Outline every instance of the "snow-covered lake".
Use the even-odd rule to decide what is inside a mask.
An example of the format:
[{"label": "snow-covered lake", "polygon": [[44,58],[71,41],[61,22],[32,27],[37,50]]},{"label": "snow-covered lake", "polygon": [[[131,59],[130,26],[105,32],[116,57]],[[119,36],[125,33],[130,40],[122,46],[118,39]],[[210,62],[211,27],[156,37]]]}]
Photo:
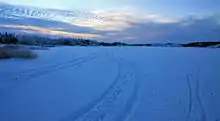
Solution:
[{"label": "snow-covered lake", "polygon": [[126,47],[57,47],[50,50],[36,50],[40,55],[38,59],[32,60],[13,59],[0,61],[0,121],[220,121],[220,49],[190,48],[174,48]]}]

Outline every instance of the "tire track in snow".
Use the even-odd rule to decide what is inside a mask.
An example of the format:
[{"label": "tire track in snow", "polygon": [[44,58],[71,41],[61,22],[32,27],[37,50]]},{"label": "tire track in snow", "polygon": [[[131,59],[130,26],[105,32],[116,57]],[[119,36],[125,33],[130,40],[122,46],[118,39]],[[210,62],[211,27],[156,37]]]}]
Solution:
[{"label": "tire track in snow", "polygon": [[200,121],[206,121],[206,116],[205,109],[202,102],[199,94],[199,89],[200,87],[199,78],[197,74],[196,85],[196,95],[197,101],[198,101],[201,108],[202,114],[202,120]]},{"label": "tire track in snow", "polygon": [[[52,69],[56,68],[60,66],[63,66],[74,63],[75,62],[82,60],[84,60],[89,56],[84,56],[85,57],[80,57],[69,60],[70,61],[63,62],[52,64],[46,65],[40,68],[36,68],[24,70],[25,71],[20,72],[17,74],[15,75],[22,76],[28,75],[32,73],[37,73],[43,70],[48,69]],[[97,55],[95,54],[93,54],[90,56],[89,57],[90,57],[95,56]]]},{"label": "tire track in snow", "polygon": [[74,121],[78,119],[90,111],[94,108],[95,108],[95,106],[105,98],[106,98],[106,94],[107,95],[116,87],[119,80],[119,78],[121,74],[120,75],[121,71],[121,66],[122,65],[118,64],[118,70],[116,78],[114,81],[105,91],[99,98],[93,101],[82,107],[76,111],[75,111],[69,116],[66,118],[60,120],[62,121],[66,121],[70,120]]},{"label": "tire track in snow", "polygon": [[54,66],[49,68],[45,68],[42,70],[32,72],[23,74],[17,76],[16,80],[22,80],[22,76],[24,78],[26,78],[26,80],[28,80],[44,75],[48,74],[52,72],[65,69],[70,68],[77,66],[79,66],[84,63],[94,59],[97,57],[83,57],[85,58],[80,58],[76,59],[69,63],[61,65]]},{"label": "tire track in snow", "polygon": [[[106,101],[107,99],[107,103],[104,103],[104,107],[101,111],[103,112],[100,113],[99,111],[99,116],[98,118],[94,118],[92,115],[92,117],[90,116],[81,120],[78,121],[82,121],[89,120],[94,121],[98,121],[109,120],[105,118],[107,117],[106,116],[110,114],[116,107],[114,107],[114,104],[119,97],[119,95],[117,95],[118,97],[112,97],[113,98],[112,101],[110,97],[110,99],[109,103],[107,98]],[[121,93],[122,95],[125,90],[125,88],[123,92],[123,88],[129,81],[133,81],[130,79],[135,76],[133,68],[129,68],[130,70],[126,72],[126,73],[122,75],[121,84],[121,86],[116,87],[120,90],[121,89],[120,93]],[[129,113],[129,110],[127,112],[126,109],[133,109],[132,108],[135,101],[136,100],[135,95],[134,95],[137,90],[134,90],[132,94],[129,98],[126,104],[126,106],[130,106],[128,108],[126,107],[122,109],[121,113],[118,114],[112,117],[119,117],[119,116],[124,118],[127,116],[123,117],[125,116],[120,116],[121,114],[126,113],[125,115]],[[122,62],[125,67],[130,67],[130,65],[128,65],[126,61],[124,61],[119,57],[113,56],[119,63]],[[110,107],[106,108],[109,104]],[[100,107],[102,107],[101,105],[99,108],[101,109]],[[115,90],[116,92],[118,91],[116,90]],[[136,84],[135,86],[137,86]]]},{"label": "tire track in snow", "polygon": [[[114,121],[122,121],[126,120],[126,119],[131,112],[136,102],[138,97],[138,93],[140,89],[140,79],[139,81],[136,77],[137,80],[135,80],[134,88],[132,94],[129,98],[125,105],[123,110],[118,115]],[[137,73],[136,69],[134,69],[136,73],[134,74],[137,75]]]},{"label": "tire track in snow", "polygon": [[71,61],[67,61],[69,62],[66,64],[65,63],[61,64],[57,64],[53,66],[49,66],[45,68],[38,69],[34,70],[33,68],[33,71],[29,73],[28,72],[23,74],[23,73],[19,75],[18,75],[14,78],[13,79],[13,85],[8,88],[5,92],[1,94],[1,95],[5,96],[4,95],[9,93],[11,92],[23,84],[29,81],[31,81],[31,80],[40,76],[46,75],[53,72],[65,69],[79,66],[85,63],[95,59],[97,58],[97,54],[92,54],[91,56],[87,56],[79,58],[77,58]]},{"label": "tire track in snow", "polygon": [[[133,108],[134,110],[134,105],[135,105],[137,101],[140,88],[140,82],[141,84],[139,77],[140,76],[138,72],[137,71],[137,65],[136,67],[135,63],[129,62],[127,62],[127,66],[128,66],[134,71],[134,75],[135,77],[133,81],[134,81],[133,91],[132,92],[126,103],[124,107],[120,112],[115,118],[114,121],[122,121],[127,120],[127,119],[131,114]],[[126,62],[127,61],[119,57],[118,59],[122,61],[122,62]]]},{"label": "tire track in snow", "polygon": [[[105,116],[110,114],[115,108],[118,108],[114,106],[115,101],[116,102],[120,95],[115,95],[118,97],[109,97],[109,99],[106,99],[106,103],[102,104],[104,105],[104,110],[100,110],[105,112],[102,113],[104,114],[102,114],[100,119],[97,120],[105,120],[106,118]],[[123,92],[126,92],[126,89],[123,87],[130,81],[131,81],[130,79],[134,76],[131,72],[127,72],[125,77],[123,81],[122,82],[122,86],[119,86],[118,89],[120,92],[122,96]],[[126,103],[126,104],[130,103],[128,104],[134,104],[130,101],[134,101],[133,98],[134,100],[133,96],[135,95],[132,95],[129,99],[128,101],[130,102]],[[110,107],[106,108],[109,104]],[[132,105],[128,105],[131,107],[132,107]],[[117,90],[114,91],[117,93]],[[112,100],[111,102],[111,98],[113,98]],[[93,120],[96,121],[96,120],[97,119]],[[107,101],[110,100],[109,102]],[[122,110],[124,111],[123,108]],[[113,116],[116,117],[118,116]]]},{"label": "tire track in snow", "polygon": [[[118,72],[117,76],[115,80],[110,86],[101,96],[99,99],[93,101],[85,106],[86,107],[81,108],[77,111],[72,113],[73,114],[69,116],[66,118],[60,120],[63,121],[101,121],[105,119],[106,115],[108,115],[115,108],[114,105],[115,102],[123,92],[123,89],[126,83],[134,77],[133,70],[126,70],[126,72],[123,68],[127,67],[129,65],[124,65],[124,63],[122,63],[120,59],[110,53],[106,53],[106,56],[110,59],[117,61],[118,65]],[[128,108],[124,107],[126,108],[122,109],[122,113],[124,113],[128,114],[130,109],[133,109],[132,108],[137,96],[136,96],[138,91],[139,85],[139,83],[135,83],[134,88],[134,90],[127,103],[126,102],[126,106],[130,106]],[[124,117],[124,116],[120,116],[121,119],[126,117]],[[128,111],[125,110],[129,109]]]},{"label": "tire track in snow", "polygon": [[[195,82],[195,92],[194,97],[195,95],[195,100],[193,100],[193,96],[192,91],[193,93],[192,88],[193,90],[189,75],[187,73],[187,81],[189,92],[189,98],[188,111],[186,119],[186,121],[190,121],[194,119],[192,119],[193,117],[193,111],[192,113],[193,109],[193,105],[194,103],[194,107],[196,103],[194,102],[198,102],[199,106],[202,109],[198,111],[201,111],[201,119],[197,119],[195,120],[203,121],[207,121],[206,116],[205,109],[200,97],[199,92],[200,85],[198,75]],[[195,116],[194,118],[196,118]]]},{"label": "tire track in snow", "polygon": [[[76,58],[74,58],[64,62],[55,63],[51,64],[48,64],[38,68],[39,67],[35,68],[32,68],[24,70],[17,72],[7,72],[8,75],[12,75],[12,76],[16,75],[21,76],[28,75],[32,73],[36,73],[37,72],[42,71],[42,69],[47,69],[54,68],[68,64],[70,64],[81,59],[83,59],[87,57],[88,57],[88,55],[85,56]],[[96,53],[92,53],[90,56],[95,56],[98,54]]]},{"label": "tire track in snow", "polygon": [[191,120],[190,119],[190,118],[192,111],[192,100],[193,102],[192,97],[192,89],[190,80],[189,75],[188,73],[187,76],[187,82],[189,93],[189,101],[188,108],[188,112],[186,120],[187,121]]}]

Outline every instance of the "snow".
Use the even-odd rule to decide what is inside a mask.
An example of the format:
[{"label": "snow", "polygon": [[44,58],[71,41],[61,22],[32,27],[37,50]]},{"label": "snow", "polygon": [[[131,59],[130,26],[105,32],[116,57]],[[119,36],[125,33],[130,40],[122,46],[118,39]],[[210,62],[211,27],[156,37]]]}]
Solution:
[{"label": "snow", "polygon": [[216,121],[220,120],[220,92],[219,88],[220,82],[220,58],[220,49],[196,48],[181,48],[139,47],[56,47],[49,50],[36,50],[40,56],[34,60],[13,59],[0,61],[0,121],[102,121],[197,121]]}]

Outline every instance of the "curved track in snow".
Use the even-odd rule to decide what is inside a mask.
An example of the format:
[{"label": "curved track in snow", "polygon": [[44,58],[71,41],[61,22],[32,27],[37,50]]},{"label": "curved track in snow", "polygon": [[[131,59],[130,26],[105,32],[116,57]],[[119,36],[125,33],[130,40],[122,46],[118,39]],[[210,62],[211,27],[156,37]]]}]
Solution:
[{"label": "curved track in snow", "polygon": [[76,68],[84,64],[97,58],[97,55],[101,55],[97,53],[92,53],[94,54],[86,55],[82,57],[75,58],[68,61],[54,64],[50,64],[43,66],[45,67],[38,68],[28,69],[18,73],[14,74],[12,77],[11,82],[12,80],[12,85],[5,91],[3,92],[3,96],[11,92],[23,84],[41,76],[49,74],[53,72],[62,70],[70,68]]},{"label": "curved track in snow", "polygon": [[[121,121],[125,120],[127,116],[130,112],[132,109],[134,104],[137,99],[137,97],[140,85],[139,80],[136,80],[136,70],[134,66],[119,57],[116,56],[112,53],[108,53],[107,51],[106,56],[106,57],[112,60],[116,63],[118,67],[118,71],[115,79],[112,83],[98,99],[94,100],[77,110],[73,112],[68,116],[60,120],[61,121],[100,121],[104,120],[107,121],[111,118],[114,118],[110,120]],[[121,98],[124,93],[131,93],[129,94],[130,95],[126,101],[126,102],[122,109],[119,109],[119,113],[115,114],[114,115],[114,111],[118,109],[115,106],[117,102]],[[133,90],[132,92],[126,92],[126,86],[130,83],[131,83]],[[111,115],[111,117],[108,117],[108,115]]]},{"label": "curved track in snow", "polygon": [[[61,52],[57,51],[51,55],[43,55],[41,59],[23,64],[28,68],[11,68],[12,64],[16,67],[22,66],[23,62],[17,60],[1,61],[2,68],[0,76],[0,121],[13,121],[17,120],[28,121],[146,121],[144,120],[154,121],[219,121],[219,90],[218,86],[220,77],[218,73],[220,68],[219,64],[220,58],[216,58],[216,52],[210,49],[207,53],[201,54],[201,50],[193,49],[189,51],[182,48],[167,49],[157,48],[141,48],[125,47],[121,48],[115,47],[99,47],[85,48],[78,47],[74,48],[61,48],[62,52],[74,52],[74,58],[72,53],[68,53],[62,56],[63,58],[57,57]],[[197,67],[201,67],[202,73],[197,72]]]}]

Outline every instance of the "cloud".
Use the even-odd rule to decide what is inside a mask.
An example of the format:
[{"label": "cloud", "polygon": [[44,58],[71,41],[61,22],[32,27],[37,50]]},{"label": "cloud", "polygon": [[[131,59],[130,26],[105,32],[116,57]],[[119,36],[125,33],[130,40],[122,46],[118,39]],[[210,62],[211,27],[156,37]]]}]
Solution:
[{"label": "cloud", "polygon": [[178,21],[170,22],[172,21],[166,22],[168,21],[162,22],[138,22],[134,23],[128,28],[127,28],[119,33],[117,32],[111,32],[111,34],[104,36],[106,41],[116,40],[118,41],[134,43],[148,43],[167,42],[182,43],[196,41],[219,41],[220,39],[220,26],[219,22],[220,18],[216,15],[212,15],[214,16],[198,17],[193,17],[181,19]]},{"label": "cloud", "polygon": [[97,38],[101,37],[101,35],[95,34],[78,33],[63,31],[50,29],[38,27],[37,26],[33,26],[17,25],[0,25],[0,27],[15,29],[17,29],[21,32],[31,33],[35,33],[49,35],[62,36],[60,35],[64,36],[73,37],[88,38]]},{"label": "cloud", "polygon": [[[0,17],[0,31],[7,31],[12,30],[18,32],[33,34],[33,33],[47,35],[75,37],[94,39],[101,41],[114,42],[116,41],[132,43],[144,43],[167,42],[182,43],[186,42],[199,41],[220,41],[220,14],[201,16],[196,15],[186,16],[183,18],[175,18],[163,16],[158,14],[146,13],[142,13],[133,9],[123,9],[104,11],[93,11],[87,14],[86,13],[66,11],[52,10],[44,10],[40,11],[36,10],[29,10],[30,12],[35,13],[38,11],[41,14],[37,14],[33,17],[26,13],[19,14],[21,11],[14,12],[14,8],[10,11],[6,11],[7,17]],[[8,18],[12,15],[10,13],[16,14],[18,18]]]},{"label": "cloud", "polygon": [[93,11],[93,14],[97,15],[100,19],[86,20],[82,20],[76,23],[72,23],[80,26],[84,26],[89,27],[96,30],[107,31],[121,31],[126,29],[130,27],[132,27],[132,23],[141,23],[148,22],[165,23],[169,23],[178,22],[178,19],[171,18],[167,18],[154,14],[140,14],[137,12],[126,9],[121,9],[121,10],[103,11]]},{"label": "cloud", "polygon": [[[72,24],[65,25],[62,21],[50,26],[43,26],[44,24],[40,26],[24,25],[12,24],[0,25],[0,27],[15,29],[19,30],[19,32],[30,33],[28,34],[37,33],[47,35],[55,35],[72,37],[76,37],[94,39],[101,41],[113,42],[117,41],[121,42],[134,43],[150,43],[167,42],[182,43],[196,41],[216,41],[220,40],[220,25],[219,23],[220,17],[217,15],[202,17],[191,17],[179,19],[166,18],[151,14],[152,15],[148,15],[138,16],[133,13],[124,11],[124,12],[115,12],[106,13],[102,14],[102,20],[108,23],[97,23],[81,21],[81,24],[72,26]],[[34,21],[37,22],[38,20]]]},{"label": "cloud", "polygon": [[99,21],[93,22],[87,22],[81,21],[82,25],[92,28],[92,29],[102,31],[98,33],[102,35],[101,39],[105,41],[117,41],[133,43],[143,43],[166,42],[173,42],[180,43],[198,41],[220,41],[220,16],[219,14],[203,16],[196,15],[186,16],[183,18],[174,18],[166,17],[156,14],[141,14],[137,12],[125,9],[125,10],[102,11],[98,11],[92,12],[101,18]]}]

